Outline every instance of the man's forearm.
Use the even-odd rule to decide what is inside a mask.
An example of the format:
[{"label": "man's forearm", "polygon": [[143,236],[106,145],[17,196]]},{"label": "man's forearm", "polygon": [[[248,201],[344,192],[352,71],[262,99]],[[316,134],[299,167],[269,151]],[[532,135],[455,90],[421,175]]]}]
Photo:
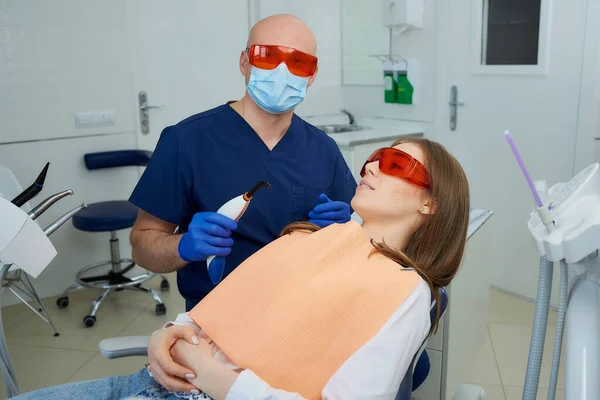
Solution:
[{"label": "man's forearm", "polygon": [[156,230],[149,230],[136,231],[131,236],[132,256],[135,263],[150,271],[157,273],[167,273],[175,271],[188,264],[180,258],[178,251],[178,247],[182,234],[175,235]]}]

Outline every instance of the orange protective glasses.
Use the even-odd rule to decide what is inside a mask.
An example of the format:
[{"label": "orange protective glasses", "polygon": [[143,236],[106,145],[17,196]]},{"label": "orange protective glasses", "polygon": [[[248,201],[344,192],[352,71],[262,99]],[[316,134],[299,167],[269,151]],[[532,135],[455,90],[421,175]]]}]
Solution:
[{"label": "orange protective glasses", "polygon": [[361,177],[364,177],[367,164],[377,161],[379,162],[379,170],[384,174],[399,178],[421,187],[429,189],[430,185],[428,173],[424,165],[407,153],[398,149],[391,147],[386,147],[377,150],[371,154],[363,166],[360,173]]},{"label": "orange protective glasses", "polygon": [[255,44],[246,49],[249,59],[250,64],[258,68],[269,70],[274,70],[282,61],[286,64],[289,71],[296,76],[305,77],[309,77],[314,75],[317,69],[318,58],[314,56],[289,47],[274,45],[257,45]]}]

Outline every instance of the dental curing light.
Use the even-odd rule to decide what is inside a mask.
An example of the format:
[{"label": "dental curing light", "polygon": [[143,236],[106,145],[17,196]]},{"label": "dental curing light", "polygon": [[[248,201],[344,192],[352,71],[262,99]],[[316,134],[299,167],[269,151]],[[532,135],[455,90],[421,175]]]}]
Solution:
[{"label": "dental curing light", "polygon": [[[236,222],[241,218],[247,209],[253,196],[260,187],[266,187],[268,190],[271,186],[269,182],[264,181],[260,181],[249,191],[228,201],[218,209],[217,213],[228,217]],[[216,285],[221,281],[225,266],[224,257],[215,258],[215,256],[209,256],[207,259],[207,263],[208,273],[212,282]]]}]

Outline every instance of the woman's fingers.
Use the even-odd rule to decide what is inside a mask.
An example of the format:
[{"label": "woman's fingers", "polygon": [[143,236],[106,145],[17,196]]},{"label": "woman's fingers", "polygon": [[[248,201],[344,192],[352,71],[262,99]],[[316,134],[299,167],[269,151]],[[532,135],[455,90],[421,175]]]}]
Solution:
[{"label": "woman's fingers", "polygon": [[199,339],[196,337],[194,329],[189,326],[174,325],[155,332],[151,337],[148,350],[151,370],[157,381],[168,389],[171,387],[183,388],[183,385],[190,390],[194,388],[186,379],[194,379],[194,372],[174,362],[170,350],[174,343],[181,339],[192,344],[199,343]]},{"label": "woman's fingers", "polygon": [[183,339],[189,343],[196,345],[200,342],[193,328],[189,326],[177,326],[178,329],[176,331],[179,336],[174,336],[173,339],[173,344],[176,340],[180,339]]},{"label": "woman's fingers", "polygon": [[155,368],[151,363],[150,368],[154,379],[168,390],[172,392],[190,392],[197,389],[192,385],[184,379],[177,378],[169,375],[159,367],[155,366]]},{"label": "woman's fingers", "polygon": [[159,360],[160,366],[165,373],[178,378],[183,379],[194,379],[195,375],[193,371],[180,365],[172,360],[170,353],[168,357],[163,357]]}]

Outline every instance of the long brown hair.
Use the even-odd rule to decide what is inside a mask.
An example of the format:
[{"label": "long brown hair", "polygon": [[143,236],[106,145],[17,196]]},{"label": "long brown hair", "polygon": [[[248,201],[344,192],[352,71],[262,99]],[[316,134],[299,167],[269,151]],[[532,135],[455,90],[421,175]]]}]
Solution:
[{"label": "long brown hair", "polygon": [[[470,201],[468,183],[465,173],[459,163],[441,144],[422,138],[403,138],[397,141],[391,146],[396,146],[403,143],[414,143],[421,148],[425,156],[425,163],[430,179],[430,196],[436,200],[435,214],[431,215],[426,221],[409,239],[403,252],[393,248],[384,243],[373,243],[375,250],[404,267],[413,268],[427,284],[437,305],[437,312],[430,334],[436,333],[440,317],[440,303],[439,288],[448,286],[460,267],[465,248],[470,208]],[[297,230],[318,231],[319,227],[310,223],[302,221],[287,225],[281,232],[282,236]]]}]

